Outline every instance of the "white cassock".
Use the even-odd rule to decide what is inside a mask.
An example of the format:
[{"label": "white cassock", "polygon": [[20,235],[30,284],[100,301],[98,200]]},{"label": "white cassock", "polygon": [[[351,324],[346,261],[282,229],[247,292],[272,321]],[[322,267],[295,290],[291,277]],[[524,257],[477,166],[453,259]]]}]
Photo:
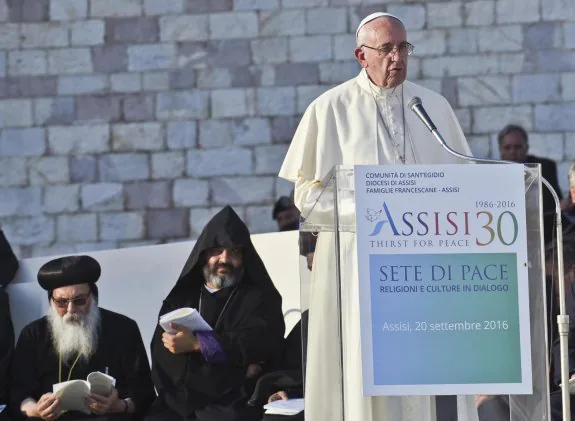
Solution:
[{"label": "white cassock", "polygon": [[[295,183],[295,201],[303,216],[307,215],[317,193],[323,189],[321,183],[334,165],[375,164],[444,164],[464,162],[451,155],[440,146],[416,115],[406,107],[414,96],[420,97],[428,113],[450,146],[463,154],[470,154],[469,146],[450,106],[443,96],[408,81],[394,89],[384,89],[373,84],[363,69],[358,76],[328,91],[316,99],[307,109],[298,127],[278,176]],[[338,314],[336,292],[337,282],[334,259],[334,234],[323,231],[319,236],[314,258],[311,285],[306,377],[305,416],[309,421],[342,421],[340,342],[338,338]],[[347,263],[342,265],[342,326],[344,395],[345,421],[424,421],[432,419],[433,401],[431,397],[363,397],[362,392],[359,314],[359,299],[355,233],[340,233],[340,245]],[[472,396],[459,396],[457,400],[458,421],[478,421],[477,410]]]}]

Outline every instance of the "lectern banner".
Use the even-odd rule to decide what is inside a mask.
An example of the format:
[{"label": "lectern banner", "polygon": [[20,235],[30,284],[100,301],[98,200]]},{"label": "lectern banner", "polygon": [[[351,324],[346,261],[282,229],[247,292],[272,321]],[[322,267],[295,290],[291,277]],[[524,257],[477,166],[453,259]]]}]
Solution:
[{"label": "lectern banner", "polygon": [[355,166],[356,227],[357,237],[363,379],[363,395],[400,395],[531,394],[532,384],[527,254],[525,188],[523,165],[500,165],[386,166]]}]

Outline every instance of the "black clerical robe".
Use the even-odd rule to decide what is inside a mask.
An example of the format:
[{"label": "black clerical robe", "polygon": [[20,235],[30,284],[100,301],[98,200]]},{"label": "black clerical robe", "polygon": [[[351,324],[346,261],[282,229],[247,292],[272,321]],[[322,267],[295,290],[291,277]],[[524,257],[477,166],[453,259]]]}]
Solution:
[{"label": "black clerical robe", "polygon": [[[75,357],[68,361],[63,361],[61,379],[59,375],[59,357],[52,344],[47,318],[44,317],[31,323],[22,330],[16,346],[11,372],[10,388],[11,392],[10,399],[12,414],[19,415],[19,408],[24,399],[31,398],[37,401],[43,394],[52,392],[52,385],[62,381],[80,379],[85,380],[88,374],[95,371],[106,372],[116,379],[116,387],[120,398],[131,398],[136,407],[135,419],[141,418],[155,397],[148,361],[142,339],[136,322],[122,315],[100,308],[101,320],[97,350],[87,363],[80,359],[71,371],[71,366]],[[80,413],[64,414],[63,419],[72,417],[75,419],[91,417]]]},{"label": "black clerical robe", "polygon": [[[281,306],[281,299],[251,241],[248,229],[234,211],[228,206],[218,213],[204,228],[175,286],[163,303],[160,315],[181,307],[195,307],[213,328],[213,336],[226,358],[220,362],[210,362],[200,351],[176,355],[169,352],[162,344],[162,329],[157,327],[152,342],[152,377],[158,393],[158,401],[150,415],[150,419],[175,421],[181,419],[215,420],[219,421],[236,420],[246,421],[250,419],[245,404],[251,392],[245,387],[251,382],[246,379],[247,365],[261,363],[265,369],[277,363],[281,357],[285,327]],[[244,274],[237,284],[211,294],[204,287],[205,280],[201,269],[205,264],[204,251],[214,247],[242,248]]]},{"label": "black clerical robe", "polygon": [[7,404],[8,400],[8,377],[14,344],[14,332],[10,312],[8,296],[4,289],[0,288],[0,404]]}]

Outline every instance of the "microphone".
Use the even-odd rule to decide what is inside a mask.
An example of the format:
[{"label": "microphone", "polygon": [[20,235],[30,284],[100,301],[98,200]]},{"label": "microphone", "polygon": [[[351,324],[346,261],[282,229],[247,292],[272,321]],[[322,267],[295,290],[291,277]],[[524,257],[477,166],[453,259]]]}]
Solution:
[{"label": "microphone", "polygon": [[433,122],[426,112],[419,97],[414,97],[409,101],[408,106],[419,118],[431,132],[437,129]]}]

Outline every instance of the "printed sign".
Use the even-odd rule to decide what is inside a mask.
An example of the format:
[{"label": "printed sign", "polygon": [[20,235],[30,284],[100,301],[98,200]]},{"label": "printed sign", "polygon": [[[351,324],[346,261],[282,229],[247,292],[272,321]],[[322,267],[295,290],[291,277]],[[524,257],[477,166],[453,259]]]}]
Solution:
[{"label": "printed sign", "polygon": [[524,174],[522,165],[375,166],[355,166],[356,221],[360,294],[363,378],[364,395],[532,394]]}]

